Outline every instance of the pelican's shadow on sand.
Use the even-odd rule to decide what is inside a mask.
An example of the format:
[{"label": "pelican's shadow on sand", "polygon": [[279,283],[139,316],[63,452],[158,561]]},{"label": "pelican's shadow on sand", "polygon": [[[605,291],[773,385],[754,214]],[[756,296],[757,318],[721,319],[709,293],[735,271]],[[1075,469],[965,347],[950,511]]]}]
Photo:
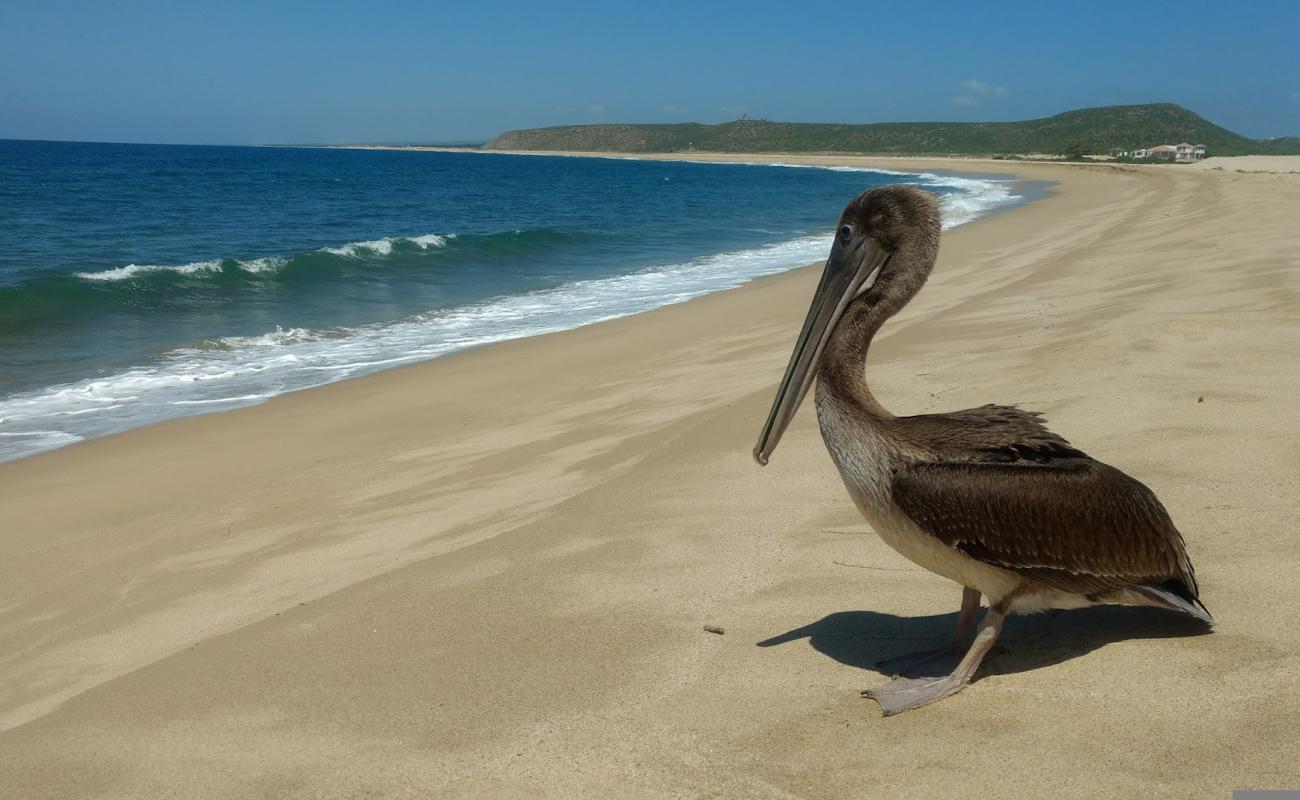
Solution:
[{"label": "pelican's shadow on sand", "polygon": [[[1193,618],[1170,611],[1147,607],[1096,606],[1077,610],[1059,610],[1009,618],[995,648],[982,665],[976,677],[1024,672],[1064,662],[1118,641],[1193,636],[1209,634],[1211,627]],[[940,647],[950,640],[956,627],[958,612],[918,617],[906,617],[866,610],[836,612],[810,624],[758,642],[758,647],[770,647],[806,638],[814,649],[844,664],[884,675],[892,674],[887,662],[912,652]],[[953,668],[958,657],[938,659],[904,671],[909,676],[944,675]]]}]

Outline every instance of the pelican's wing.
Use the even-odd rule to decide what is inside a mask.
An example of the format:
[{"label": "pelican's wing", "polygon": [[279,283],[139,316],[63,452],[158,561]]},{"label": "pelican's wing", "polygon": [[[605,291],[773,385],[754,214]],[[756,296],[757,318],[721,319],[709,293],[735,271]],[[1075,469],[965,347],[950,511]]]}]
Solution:
[{"label": "pelican's wing", "polygon": [[1085,457],[1053,459],[1050,463],[938,462],[915,463],[897,470],[892,483],[893,499],[921,529],[979,561],[1004,568],[1064,591],[1086,595],[1144,586],[1172,593],[1198,605],[1195,576],[1181,536],[1161,504],[1147,487],[1114,468]]},{"label": "pelican's wing", "polygon": [[896,425],[910,438],[937,452],[945,453],[943,460],[1046,463],[1056,459],[1086,458],[1085,454],[1075,448],[1065,439],[1047,428],[1041,414],[1012,406],[986,405],[981,407],[952,412],[921,415],[897,418]]}]

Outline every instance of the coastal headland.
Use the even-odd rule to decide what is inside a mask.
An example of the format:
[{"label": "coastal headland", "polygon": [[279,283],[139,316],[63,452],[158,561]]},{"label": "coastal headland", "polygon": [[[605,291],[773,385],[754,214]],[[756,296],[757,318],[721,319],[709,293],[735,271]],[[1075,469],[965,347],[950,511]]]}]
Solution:
[{"label": "coastal headland", "polygon": [[876,661],[945,639],[955,619],[960,589],[913,566],[878,540],[852,507],[805,407],[768,468],[755,467],[749,453],[819,274],[816,265],[631,317],[491,346],[281,397],[256,407],[162,423],[0,465],[0,797],[1010,797],[1227,797],[1233,788],[1297,786],[1300,573],[1299,406],[1300,157],[1214,158],[1188,168],[694,153],[679,157],[999,172],[1054,184],[1048,197],[945,232],[938,267],[918,299],[883,330],[867,372],[879,400],[900,415],[1006,402],[1045,412],[1056,432],[1152,486],[1184,533],[1217,628],[1208,634],[1160,610],[1102,608],[1015,618],[978,681],[956,698],[889,720],[856,691],[883,682]]}]

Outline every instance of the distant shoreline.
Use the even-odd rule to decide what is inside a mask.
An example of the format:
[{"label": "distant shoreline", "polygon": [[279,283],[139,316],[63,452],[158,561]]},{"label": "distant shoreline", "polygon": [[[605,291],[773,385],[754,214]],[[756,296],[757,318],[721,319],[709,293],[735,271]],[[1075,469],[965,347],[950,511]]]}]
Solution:
[{"label": "distant shoreline", "polygon": [[742,153],[700,150],[663,152],[498,149],[481,146],[429,145],[343,144],[316,145],[278,144],[258,146],[281,148],[468,153],[550,156],[570,156],[659,160],[689,160],[702,158],[720,160],[808,159],[815,160],[838,159],[870,159],[984,161],[1018,163],[1022,162],[1064,164],[1079,163],[1046,154],[1026,154],[1003,158],[984,156],[938,155],[897,155],[844,152],[802,153],[797,154],[760,151]]},{"label": "distant shoreline", "polygon": [[1185,164],[1152,163],[1148,164],[1119,161],[1106,157],[1090,157],[1086,160],[1072,160],[1065,157],[1039,153],[1015,154],[1006,157],[947,155],[898,155],[837,152],[792,154],[788,153],[757,151],[750,153],[708,151],[638,152],[607,151],[499,149],[468,146],[418,145],[341,144],[337,145],[264,145],[268,147],[375,151],[469,153],[491,155],[516,155],[605,158],[639,160],[751,162],[760,163],[775,161],[805,163],[825,162],[829,164],[854,163],[860,161],[899,162],[925,162],[962,164],[976,162],[997,165],[1027,164],[1076,165],[1112,164],[1119,166],[1189,166]]},{"label": "distant shoreline", "polygon": [[1300,156],[1280,155],[1212,156],[1193,164],[1177,163],[1137,163],[1100,158],[1078,162],[1061,158],[995,158],[979,156],[952,156],[898,155],[751,153],[692,152],[642,153],[595,151],[503,150],[468,147],[363,145],[274,145],[278,147],[299,147],[311,149],[332,149],[464,153],[504,155],[603,158],[611,159],[745,163],[798,163],[812,165],[878,167],[888,169],[906,167],[957,172],[968,171],[970,166],[987,167],[986,174],[1014,174],[1018,167],[1046,167],[1071,169],[1166,170],[1193,169],[1228,170],[1240,173],[1300,174]]}]

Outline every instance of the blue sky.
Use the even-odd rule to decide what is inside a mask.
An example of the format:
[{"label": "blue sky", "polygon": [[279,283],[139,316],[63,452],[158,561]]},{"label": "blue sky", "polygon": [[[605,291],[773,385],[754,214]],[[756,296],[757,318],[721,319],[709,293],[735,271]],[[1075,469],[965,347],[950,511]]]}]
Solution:
[{"label": "blue sky", "polygon": [[421,2],[88,2],[0,0],[0,138],[212,143],[480,140],[510,128],[586,122],[725,121],[741,114],[796,121],[1017,120],[1093,105],[1173,101],[1250,137],[1300,135],[1300,2],[977,3],[761,2],[514,3],[473,0]]}]

